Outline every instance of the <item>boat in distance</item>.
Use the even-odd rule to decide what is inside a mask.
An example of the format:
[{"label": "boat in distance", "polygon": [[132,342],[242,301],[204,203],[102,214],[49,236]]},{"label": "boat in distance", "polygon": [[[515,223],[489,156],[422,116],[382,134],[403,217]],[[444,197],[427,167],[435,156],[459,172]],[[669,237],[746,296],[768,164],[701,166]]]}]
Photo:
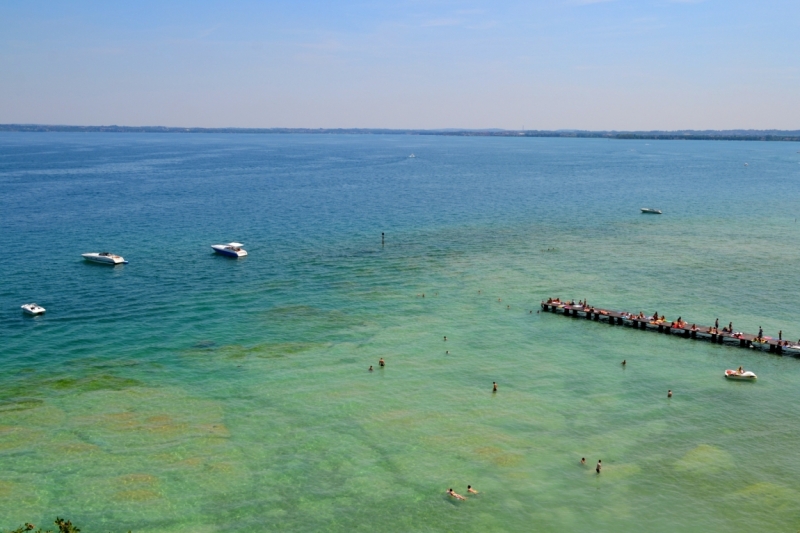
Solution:
[{"label": "boat in distance", "polygon": [[233,242],[225,244],[218,244],[212,245],[212,249],[217,253],[225,256],[238,258],[243,257],[248,255],[247,251],[242,248],[244,244]]},{"label": "boat in distance", "polygon": [[22,311],[29,315],[36,316],[45,313],[46,309],[39,305],[35,303],[28,303],[30,304],[25,304],[21,306]]},{"label": "boat in distance", "polygon": [[741,372],[729,369],[725,371],[725,376],[727,379],[752,381],[757,379],[757,376],[751,371],[741,371]]},{"label": "boat in distance", "polygon": [[662,214],[662,211],[658,209],[650,208],[641,208],[641,212],[643,213],[654,214]]},{"label": "boat in distance", "polygon": [[90,261],[103,264],[115,265],[120,264],[127,264],[128,262],[122,257],[118,255],[107,252],[94,252],[90,253],[86,253],[82,254],[82,257],[87,260]]}]

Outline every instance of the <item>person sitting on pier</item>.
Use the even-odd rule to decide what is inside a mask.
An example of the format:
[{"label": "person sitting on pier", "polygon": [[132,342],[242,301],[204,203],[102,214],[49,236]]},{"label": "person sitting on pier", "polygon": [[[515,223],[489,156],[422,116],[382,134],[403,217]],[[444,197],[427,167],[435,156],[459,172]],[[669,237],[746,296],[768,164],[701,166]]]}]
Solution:
[{"label": "person sitting on pier", "polygon": [[696,324],[693,323],[691,327],[692,332],[693,331],[697,331],[697,329]]}]

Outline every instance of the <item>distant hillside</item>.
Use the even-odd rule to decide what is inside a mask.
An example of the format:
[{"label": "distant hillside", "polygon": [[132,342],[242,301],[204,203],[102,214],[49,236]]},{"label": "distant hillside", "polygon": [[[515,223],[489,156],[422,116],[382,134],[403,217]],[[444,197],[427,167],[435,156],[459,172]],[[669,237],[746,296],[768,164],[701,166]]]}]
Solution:
[{"label": "distant hillside", "polygon": [[666,131],[632,131],[538,130],[514,130],[482,129],[474,130],[446,129],[434,130],[400,129],[322,128],[318,129],[304,128],[188,128],[153,126],[90,126],[11,124],[0,124],[0,131],[11,132],[71,132],[80,133],[93,132],[116,133],[227,133],[250,134],[352,134],[375,135],[430,135],[463,136],[526,137],[558,137],[667,140],[725,140],[748,141],[800,141],[800,130],[785,131],[779,130],[688,130]]}]

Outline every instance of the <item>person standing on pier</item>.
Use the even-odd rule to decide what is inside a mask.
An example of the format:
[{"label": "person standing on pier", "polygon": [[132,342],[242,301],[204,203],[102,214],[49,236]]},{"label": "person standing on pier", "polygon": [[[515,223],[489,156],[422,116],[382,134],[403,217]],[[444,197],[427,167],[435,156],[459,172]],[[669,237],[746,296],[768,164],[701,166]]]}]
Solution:
[{"label": "person standing on pier", "polygon": [[719,329],[719,322],[718,317],[715,321],[715,324],[714,329],[717,330]]},{"label": "person standing on pier", "polygon": [[763,330],[761,326],[759,326],[759,330],[758,334],[757,339],[760,340],[763,338]]},{"label": "person standing on pier", "polygon": [[782,340],[782,330],[779,330],[779,340]]}]

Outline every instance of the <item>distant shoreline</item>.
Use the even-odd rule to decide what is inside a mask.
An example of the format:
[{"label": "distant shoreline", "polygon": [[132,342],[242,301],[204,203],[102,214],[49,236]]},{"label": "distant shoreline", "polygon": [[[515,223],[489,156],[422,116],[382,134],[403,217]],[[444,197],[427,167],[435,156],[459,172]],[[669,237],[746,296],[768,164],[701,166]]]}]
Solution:
[{"label": "distant shoreline", "polygon": [[11,124],[0,124],[0,132],[61,132],[84,133],[98,132],[107,133],[215,133],[238,134],[341,134],[364,135],[429,135],[452,136],[590,138],[653,140],[712,140],[800,142],[800,130],[785,131],[781,130],[688,130],[666,131],[632,131],[538,130],[511,130],[489,129],[482,130],[452,129],[433,130],[417,129],[324,128],[315,129],[309,128],[191,128],[152,126],[90,126]]}]

